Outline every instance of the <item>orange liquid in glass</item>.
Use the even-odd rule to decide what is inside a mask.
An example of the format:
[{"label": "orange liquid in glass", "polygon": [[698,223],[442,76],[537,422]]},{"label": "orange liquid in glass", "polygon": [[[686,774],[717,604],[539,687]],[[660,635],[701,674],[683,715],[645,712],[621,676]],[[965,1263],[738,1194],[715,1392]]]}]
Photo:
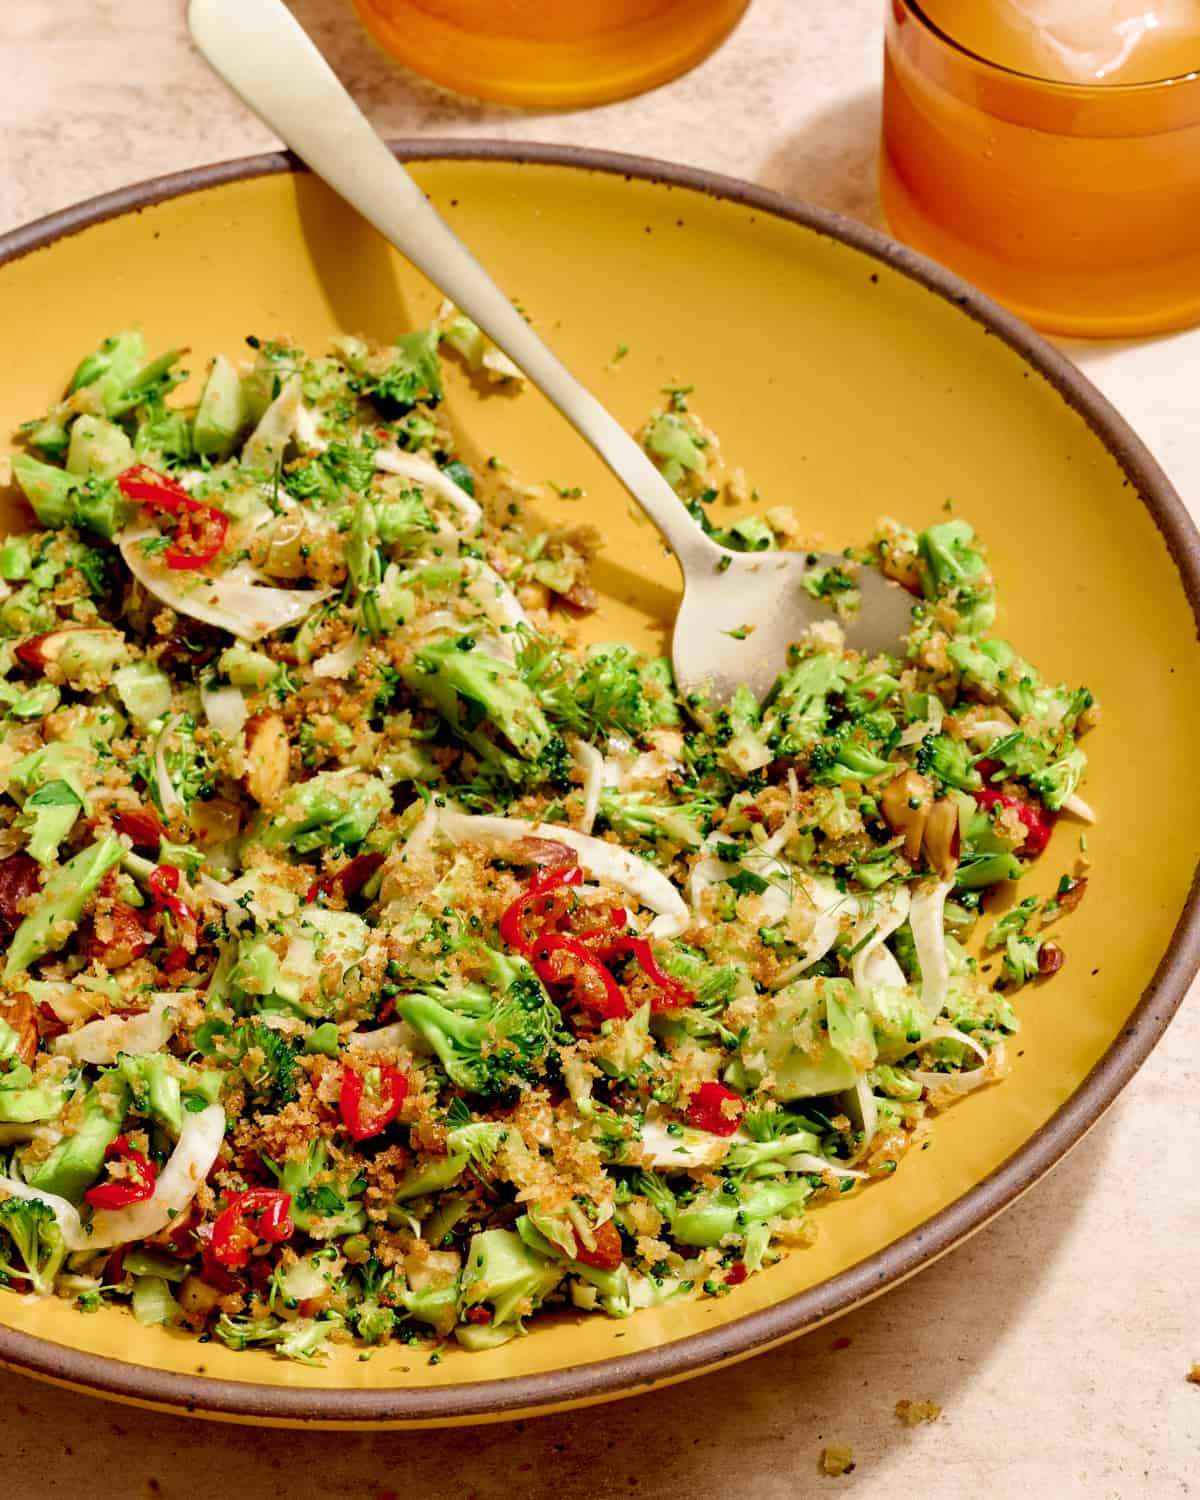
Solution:
[{"label": "orange liquid in glass", "polygon": [[885,213],[896,235],[957,271],[1043,329],[1083,335],[1133,335],[1200,322],[1200,75],[1200,41],[1200,0],[923,0],[889,0],[885,54],[884,146],[880,185]]},{"label": "orange liquid in glass", "polygon": [[598,103],[635,94],[677,76],[706,57],[736,24],[750,0],[353,0],[362,22],[384,49],[417,72],[461,93],[506,103],[556,108]]}]

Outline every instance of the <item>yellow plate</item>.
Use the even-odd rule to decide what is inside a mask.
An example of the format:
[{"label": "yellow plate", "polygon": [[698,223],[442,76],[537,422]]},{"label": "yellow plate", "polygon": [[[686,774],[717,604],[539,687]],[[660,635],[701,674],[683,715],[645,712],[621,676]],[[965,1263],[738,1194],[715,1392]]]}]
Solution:
[{"label": "yellow plate", "polygon": [[[1148,1054],[1198,964],[1197,899],[1189,894],[1200,829],[1200,780],[1195,773],[1200,675],[1192,602],[1200,596],[1197,535],[1167,481],[1131,432],[1073,366],[963,283],[870,231],[740,184],[653,163],[570,151],[436,143],[402,148],[424,187],[560,354],[630,426],[674,383],[694,385],[693,403],[767,503],[787,503],[832,546],[865,539],[880,513],[927,525],[949,504],[980,527],[990,545],[1003,608],[997,628],[1055,678],[1090,684],[1105,709],[1086,789],[1102,820],[1088,838],[1095,867],[1084,906],[1063,928],[1069,963],[1052,984],[1022,991],[1012,1076],[937,1120],[929,1150],[913,1154],[890,1181],[816,1213],[820,1238],[723,1298],[681,1302],[622,1321],[566,1315],[495,1351],[428,1361],[424,1351],[391,1344],[363,1362],[349,1349],[312,1368],[138,1324],[117,1309],[84,1316],[67,1303],[0,1294],[0,1363],[102,1395],[240,1421],[372,1426],[482,1421],[601,1400],[715,1368],[806,1330],[912,1274],[1012,1202],[1080,1138]],[[283,157],[264,157],[182,175],[98,200],[0,239],[0,429],[7,432],[55,399],[75,359],[109,332],[140,323],[153,350],[188,343],[198,366],[216,349],[236,356],[246,335],[286,334],[315,351],[338,329],[386,338],[429,320],[441,298],[330,193]],[[597,578],[608,599],[592,634],[646,638],[668,623],[677,590],[673,562],[598,462],[536,395],[476,401],[457,385],[448,399],[469,462],[498,454],[526,480],[585,487],[585,499],[545,501],[547,514],[598,521],[609,542]],[[1076,859],[1079,828],[1063,821],[1031,884],[1047,893]]]}]

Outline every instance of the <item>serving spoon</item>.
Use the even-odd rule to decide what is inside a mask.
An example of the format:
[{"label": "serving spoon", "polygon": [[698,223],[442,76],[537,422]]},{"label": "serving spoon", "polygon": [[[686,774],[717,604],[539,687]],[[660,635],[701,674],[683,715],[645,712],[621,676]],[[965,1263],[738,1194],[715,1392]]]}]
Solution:
[{"label": "serving spoon", "polygon": [[[788,649],[814,621],[832,619],[829,605],[805,590],[804,581],[814,567],[845,566],[841,556],[779,551],[740,553],[719,546],[695,524],[679,498],[635,440],[553,354],[441,216],[369,123],[282,0],[190,0],[189,23],[195,44],[214,69],[309,167],[352,206],[477,324],[596,450],[674,551],[685,585],[673,632],[671,661],[682,693],[702,692],[714,706],[726,703],[741,682],[763,698],[786,663]],[[842,620],[847,645],[868,654],[896,650],[911,625],[912,596],[865,565],[853,574],[859,606]]]}]

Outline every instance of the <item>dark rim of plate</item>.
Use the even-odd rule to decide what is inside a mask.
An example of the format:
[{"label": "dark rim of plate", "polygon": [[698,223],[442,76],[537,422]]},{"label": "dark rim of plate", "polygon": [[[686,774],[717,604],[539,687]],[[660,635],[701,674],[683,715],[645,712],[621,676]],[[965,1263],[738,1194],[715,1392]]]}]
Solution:
[{"label": "dark rim of plate", "polygon": [[[934,1217],[862,1262],[815,1286],[718,1328],[633,1354],[542,1374],[430,1388],[305,1390],[165,1372],[60,1345],[0,1327],[0,1365],[99,1395],[208,1417],[307,1426],[409,1426],[494,1420],[634,1394],[731,1362],[805,1332],[888,1289],[954,1247],[1024,1193],[1082,1138],[1139,1068],[1163,1033],[1200,965],[1200,866],[1167,950],[1120,1034],[1072,1096],[1011,1158]],[[956,275],[861,223],[730,177],[641,157],[563,146],[435,139],[390,143],[401,161],[476,161],[568,167],[696,191],[792,222],[841,243],[909,277],[953,305],[1011,347],[1076,410],[1116,460],[1163,535],[1200,629],[1200,535],[1173,487],[1139,438],[1079,369],[1027,326]],[[0,266],[110,218],[142,210],[181,195],[257,177],[308,170],[289,153],[266,153],[179,172],[99,196],[0,236]]]}]

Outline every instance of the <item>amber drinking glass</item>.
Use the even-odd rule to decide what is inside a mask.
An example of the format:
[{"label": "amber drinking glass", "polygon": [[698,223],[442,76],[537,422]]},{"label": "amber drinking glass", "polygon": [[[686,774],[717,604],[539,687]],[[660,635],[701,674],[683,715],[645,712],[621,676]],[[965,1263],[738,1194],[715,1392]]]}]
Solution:
[{"label": "amber drinking glass", "polygon": [[639,93],[679,75],[706,57],[736,24],[750,0],[353,0],[361,20],[382,47],[413,70],[458,92],[500,102],[555,108],[595,104]]},{"label": "amber drinking glass", "polygon": [[1200,0],[967,0],[887,0],[881,193],[885,216],[896,236],[944,263],[1044,330],[1086,336],[1125,336],[1167,330],[1200,322]]}]

